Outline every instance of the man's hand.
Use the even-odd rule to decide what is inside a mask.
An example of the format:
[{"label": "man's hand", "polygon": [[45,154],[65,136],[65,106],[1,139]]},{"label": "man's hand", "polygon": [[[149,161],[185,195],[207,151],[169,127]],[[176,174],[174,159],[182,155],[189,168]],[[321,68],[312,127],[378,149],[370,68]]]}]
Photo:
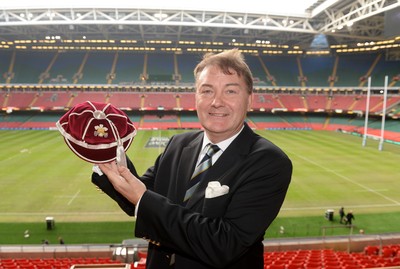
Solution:
[{"label": "man's hand", "polygon": [[135,205],[136,205],[146,190],[146,186],[137,178],[130,172],[128,168],[122,166],[118,166],[116,163],[112,162],[111,163],[99,164],[99,167],[103,173],[107,176],[109,180],[114,187],[116,191],[117,191]]}]

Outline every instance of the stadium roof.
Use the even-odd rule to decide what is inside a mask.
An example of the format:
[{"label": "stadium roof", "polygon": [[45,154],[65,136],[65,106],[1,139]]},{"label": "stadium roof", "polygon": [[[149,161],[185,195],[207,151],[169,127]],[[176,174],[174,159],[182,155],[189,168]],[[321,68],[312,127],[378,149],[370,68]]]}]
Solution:
[{"label": "stadium roof", "polygon": [[[210,44],[219,42],[227,44],[233,42],[252,44],[263,42],[270,44],[297,46],[308,49],[317,36],[324,39],[318,45],[323,47],[325,43],[329,45],[339,45],[383,41],[400,35],[400,31],[388,34],[385,22],[385,14],[393,11],[400,17],[400,0],[293,0],[265,1],[253,0],[240,1],[214,0],[188,1],[178,0],[125,1],[107,0],[79,1],[75,0],[63,1],[51,1],[39,0],[31,1],[13,0],[2,3],[0,7],[0,41],[11,41],[55,37],[72,40],[85,38],[89,39],[116,40],[136,40],[145,43],[151,40],[168,40],[175,44],[192,41]],[[395,42],[400,43],[399,38]]]},{"label": "stadium roof", "polygon": [[[290,15],[296,14],[300,16],[307,16],[306,10],[312,5],[318,2],[318,0],[286,0],[276,1],[266,0],[261,5],[259,0],[249,0],[245,2],[220,0],[216,1],[205,0],[203,1],[162,0],[142,1],[110,1],[106,0],[86,1],[73,0],[67,1],[58,1],[38,0],[34,1],[28,0],[17,0],[7,2],[2,4],[4,9],[12,9],[57,8],[116,8],[122,9],[129,8],[138,9],[136,8],[147,9],[165,9],[188,10],[203,10],[225,12],[255,13],[284,14]],[[328,1],[332,3],[338,2],[338,0],[333,1]]]}]

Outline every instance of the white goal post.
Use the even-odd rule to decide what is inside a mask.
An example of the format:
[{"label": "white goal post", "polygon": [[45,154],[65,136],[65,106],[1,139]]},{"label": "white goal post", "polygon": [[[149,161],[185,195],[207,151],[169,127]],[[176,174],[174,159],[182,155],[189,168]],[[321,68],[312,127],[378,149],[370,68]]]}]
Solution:
[{"label": "white goal post", "polygon": [[384,136],[385,126],[386,112],[387,96],[388,80],[388,76],[385,76],[384,86],[383,95],[384,93],[383,102],[382,116],[381,129],[380,136],[379,136],[368,134],[368,121],[370,101],[371,89],[371,77],[368,77],[368,86],[367,91],[366,110],[365,117],[364,130],[362,144],[363,147],[365,147],[367,143],[367,138],[372,138],[375,140],[379,140],[379,144],[378,148],[381,152],[383,150]]}]

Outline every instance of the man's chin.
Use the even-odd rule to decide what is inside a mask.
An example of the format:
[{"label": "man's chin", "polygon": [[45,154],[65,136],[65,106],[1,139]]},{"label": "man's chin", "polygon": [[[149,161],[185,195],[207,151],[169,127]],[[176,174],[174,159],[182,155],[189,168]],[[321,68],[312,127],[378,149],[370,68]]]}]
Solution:
[{"label": "man's chin", "polygon": [[217,119],[209,120],[206,125],[209,129],[213,129],[217,131],[219,130],[223,130],[227,128],[227,123],[229,123],[229,119],[227,118],[219,118],[221,119]]},{"label": "man's chin", "polygon": [[228,130],[226,124],[226,123],[212,123],[203,127],[210,133],[214,133],[212,134],[218,135],[226,133]]}]

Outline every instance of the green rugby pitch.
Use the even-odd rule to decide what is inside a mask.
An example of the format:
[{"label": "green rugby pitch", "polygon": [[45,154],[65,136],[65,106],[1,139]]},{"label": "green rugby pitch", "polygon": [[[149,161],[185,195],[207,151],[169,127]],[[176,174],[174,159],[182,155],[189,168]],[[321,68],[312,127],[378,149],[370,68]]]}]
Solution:
[{"label": "green rugby pitch", "polygon": [[[292,160],[294,167],[293,178],[285,201],[277,219],[271,227],[271,235],[275,236],[279,227],[285,225],[287,232],[291,226],[298,230],[302,223],[315,223],[318,227],[331,224],[323,218],[326,209],[335,209],[335,215],[341,206],[354,211],[356,218],[355,224],[367,230],[378,223],[377,232],[400,232],[400,197],[398,193],[400,186],[400,146],[385,143],[382,151],[378,151],[378,141],[368,140],[366,146],[362,147],[360,137],[335,132],[321,131],[309,131],[273,130],[275,131],[256,131],[282,148]],[[34,130],[1,130],[0,135],[0,193],[1,197],[0,210],[0,223],[43,223],[47,216],[55,217],[56,223],[72,223],[133,222],[132,218],[125,215],[114,202],[95,188],[90,181],[91,165],[78,158],[69,149],[57,131]],[[147,146],[149,141],[164,140],[185,130],[139,130],[127,155],[133,160],[140,175],[153,163],[158,155],[164,150],[154,142],[152,147]],[[292,232],[293,237],[301,233]],[[370,219],[381,220],[377,222]]]}]

